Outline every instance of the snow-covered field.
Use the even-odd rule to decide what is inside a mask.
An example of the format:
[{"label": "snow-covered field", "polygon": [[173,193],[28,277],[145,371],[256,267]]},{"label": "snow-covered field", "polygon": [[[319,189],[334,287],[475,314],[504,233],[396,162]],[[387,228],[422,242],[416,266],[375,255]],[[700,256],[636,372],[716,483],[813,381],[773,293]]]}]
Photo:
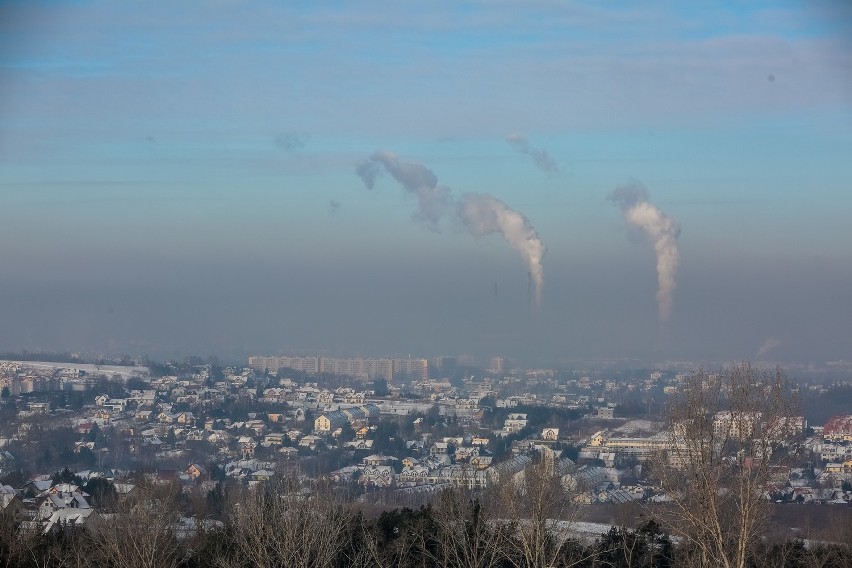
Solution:
[{"label": "snow-covered field", "polygon": [[66,369],[83,371],[88,375],[104,375],[110,377],[114,375],[118,375],[125,379],[134,376],[148,376],[148,369],[145,367],[135,367],[104,365],[98,366],[93,364],[73,363],[28,361],[0,361],[0,363],[8,363],[17,364],[25,368],[29,368],[40,370]]},{"label": "snow-covered field", "polygon": [[646,420],[631,420],[614,429],[614,432],[617,432],[626,435],[652,434],[658,432],[661,427],[660,423]]}]

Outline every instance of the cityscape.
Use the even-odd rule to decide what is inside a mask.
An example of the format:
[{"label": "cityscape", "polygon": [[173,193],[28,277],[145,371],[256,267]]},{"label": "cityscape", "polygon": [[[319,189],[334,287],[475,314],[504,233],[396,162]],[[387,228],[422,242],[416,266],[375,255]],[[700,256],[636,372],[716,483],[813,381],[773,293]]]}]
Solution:
[{"label": "cityscape", "polygon": [[[709,416],[707,435],[721,460],[767,456],[760,466],[749,460],[749,472],[778,536],[847,543],[852,492],[852,414],[831,414],[852,403],[852,379],[790,383],[779,369],[759,369],[745,363],[726,370],[569,370],[516,368],[504,357],[493,357],[481,368],[461,363],[456,355],[427,358],[333,358],[317,356],[252,356],[242,365],[223,365],[193,357],[182,362],[158,363],[118,356],[84,364],[78,355],[64,354],[65,362],[10,360],[0,362],[2,512],[39,534],[56,535],[72,526],[96,534],[137,495],[171,494],[173,511],[159,513],[170,519],[164,529],[184,543],[213,534],[232,522],[235,491],[275,487],[284,496],[293,481],[311,496],[320,492],[366,511],[425,511],[450,494],[495,501],[506,487],[524,486],[533,474],[543,475],[567,501],[551,528],[565,540],[548,553],[564,562],[578,561],[577,554],[598,558],[603,536],[646,515],[659,515],[659,539],[678,528],[665,520],[679,486],[669,486],[660,468],[682,477],[693,468],[707,469],[693,418],[678,421],[671,405],[700,384],[702,396],[718,387],[719,405]],[[763,397],[775,387],[792,405],[775,408]],[[842,553],[827,544],[813,549],[813,556]],[[728,396],[738,389],[745,407],[738,409]],[[509,521],[508,509],[501,508],[492,522]],[[642,562],[662,561],[649,552]]]},{"label": "cityscape", "polygon": [[848,0],[683,2],[459,0],[453,2],[208,0],[118,2],[107,0],[6,1],[0,9],[0,568],[849,568],[852,564],[852,5]]}]

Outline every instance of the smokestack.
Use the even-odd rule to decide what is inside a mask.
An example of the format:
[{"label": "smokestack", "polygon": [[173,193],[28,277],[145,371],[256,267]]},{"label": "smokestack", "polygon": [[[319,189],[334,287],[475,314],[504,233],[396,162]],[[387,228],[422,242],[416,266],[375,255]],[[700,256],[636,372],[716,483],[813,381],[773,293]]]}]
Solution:
[{"label": "smokestack", "polygon": [[669,319],[673,306],[673,296],[676,286],[676,272],[679,262],[679,250],[677,240],[680,234],[680,225],[673,219],[669,217],[648,201],[648,195],[642,185],[635,184],[619,187],[609,195],[608,199],[618,204],[628,226],[639,230],[649,237],[653,244],[657,259],[658,290],[656,297],[658,305],[659,320],[664,321]]}]

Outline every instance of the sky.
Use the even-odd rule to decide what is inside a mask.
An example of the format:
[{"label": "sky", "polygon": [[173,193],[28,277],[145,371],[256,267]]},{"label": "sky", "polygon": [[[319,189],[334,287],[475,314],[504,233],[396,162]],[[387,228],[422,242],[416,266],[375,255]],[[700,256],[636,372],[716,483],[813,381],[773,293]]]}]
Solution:
[{"label": "sky", "polygon": [[481,359],[500,354],[526,366],[621,359],[643,362],[674,360],[852,361],[852,10],[846,2],[793,0],[733,2],[596,2],[592,1],[366,2],[102,2],[0,1],[0,349],[120,352],[166,358],[181,354],[241,358],[249,354],[316,353],[362,356],[468,354]]}]

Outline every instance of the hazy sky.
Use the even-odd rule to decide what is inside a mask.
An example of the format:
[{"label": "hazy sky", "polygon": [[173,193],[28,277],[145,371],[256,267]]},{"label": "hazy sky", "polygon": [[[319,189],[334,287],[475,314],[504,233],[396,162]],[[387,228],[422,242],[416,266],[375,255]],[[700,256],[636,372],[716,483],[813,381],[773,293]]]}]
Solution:
[{"label": "hazy sky", "polygon": [[[108,350],[160,356],[324,351],[343,354],[504,354],[529,363],[577,359],[752,359],[816,361],[852,359],[852,40],[852,11],[840,1],[648,2],[492,1],[484,2],[1,2],[0,21],[0,349]],[[537,273],[535,235],[545,247],[540,307],[531,307],[528,272]],[[369,165],[371,190],[359,176]]]}]

